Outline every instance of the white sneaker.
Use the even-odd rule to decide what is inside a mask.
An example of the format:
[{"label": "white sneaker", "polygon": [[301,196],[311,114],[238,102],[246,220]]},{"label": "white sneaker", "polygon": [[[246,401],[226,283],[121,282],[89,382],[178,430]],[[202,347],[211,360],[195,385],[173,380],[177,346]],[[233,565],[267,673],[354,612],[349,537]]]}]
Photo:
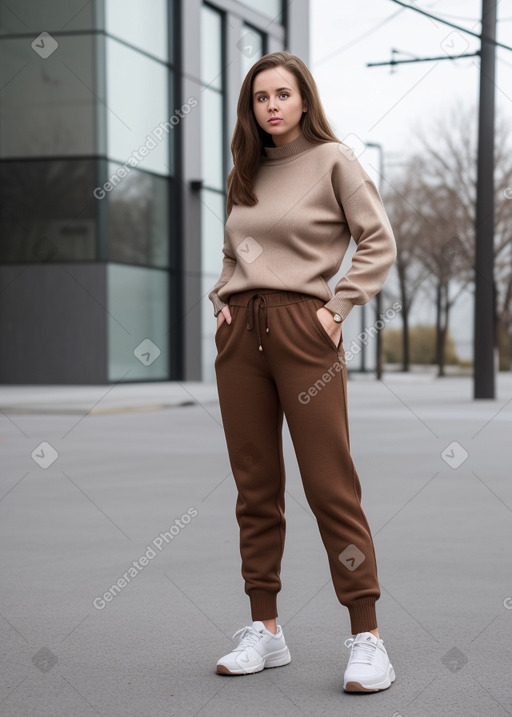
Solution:
[{"label": "white sneaker", "polygon": [[348,665],[344,675],[344,690],[348,692],[372,692],[387,689],[395,679],[395,673],[388,656],[382,639],[378,639],[370,632],[358,633],[355,638],[350,638],[345,641],[345,646],[351,649]]},{"label": "white sneaker", "polygon": [[239,675],[256,673],[266,668],[282,666],[290,663],[291,658],[281,627],[277,625],[277,631],[275,635],[266,629],[262,621],[254,621],[252,626],[247,626],[239,630],[233,635],[233,639],[240,637],[238,646],[230,653],[222,657],[217,664],[217,673],[224,675]]}]

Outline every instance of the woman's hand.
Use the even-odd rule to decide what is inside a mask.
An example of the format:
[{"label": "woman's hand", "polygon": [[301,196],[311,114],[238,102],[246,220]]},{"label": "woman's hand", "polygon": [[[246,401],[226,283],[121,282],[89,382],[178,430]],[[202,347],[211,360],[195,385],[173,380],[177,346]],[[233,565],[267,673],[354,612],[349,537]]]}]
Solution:
[{"label": "woman's hand", "polygon": [[217,317],[217,331],[224,321],[227,321],[228,324],[231,324],[232,319],[231,316],[230,311],[228,306],[224,306],[218,314]]},{"label": "woman's hand", "polygon": [[342,324],[335,322],[332,313],[324,307],[317,310],[317,317],[327,333],[335,345],[338,346],[341,337],[342,329]]}]

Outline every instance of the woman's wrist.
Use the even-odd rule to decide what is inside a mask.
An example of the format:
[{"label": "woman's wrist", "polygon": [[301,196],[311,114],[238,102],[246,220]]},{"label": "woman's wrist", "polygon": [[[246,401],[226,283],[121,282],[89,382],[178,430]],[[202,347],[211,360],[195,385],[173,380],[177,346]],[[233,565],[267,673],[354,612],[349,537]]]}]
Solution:
[{"label": "woman's wrist", "polygon": [[341,321],[337,321],[334,317],[334,314],[330,310],[325,307],[321,307],[321,308],[317,310],[317,316],[320,321],[331,338],[333,337],[338,338],[341,333]]},{"label": "woman's wrist", "polygon": [[332,311],[325,306],[320,308],[317,312],[317,314],[320,312],[328,319],[330,323],[340,325],[342,322],[342,318],[339,313]]}]

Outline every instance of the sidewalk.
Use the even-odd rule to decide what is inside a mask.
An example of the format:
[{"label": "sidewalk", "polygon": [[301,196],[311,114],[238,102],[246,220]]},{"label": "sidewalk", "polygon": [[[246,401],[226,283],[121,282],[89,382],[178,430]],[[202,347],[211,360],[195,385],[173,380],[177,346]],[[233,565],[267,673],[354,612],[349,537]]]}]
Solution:
[{"label": "sidewalk", "polygon": [[512,714],[512,585],[510,569],[512,514],[512,374],[499,375],[497,401],[472,401],[471,378],[435,379],[427,375],[387,374],[381,384],[367,376],[348,381],[352,452],[363,484],[363,502],[375,539],[382,595],[377,605],[380,628],[398,677],[391,689],[376,695],[349,695],[342,693],[342,675],[348,653],[342,642],[349,636],[348,614],[335,598],[319,533],[304,495],[289,436],[285,430],[287,477],[287,540],[283,563],[279,618],[292,655],[291,665],[251,676],[232,678],[215,675],[215,661],[232,647],[231,635],[249,621],[248,601],[243,591],[234,507],[236,495],[227,457],[214,384],[166,383],[89,387],[0,387],[2,471],[0,477],[0,589],[1,661],[0,714],[4,717],[142,717],[326,716],[375,717],[504,716]]},{"label": "sidewalk", "polygon": [[208,404],[217,401],[217,391],[214,383],[191,382],[156,382],[152,383],[117,384],[107,386],[0,386],[0,409],[8,413],[73,414],[91,413],[90,415],[130,411],[157,410],[172,407],[190,405],[198,402]]}]

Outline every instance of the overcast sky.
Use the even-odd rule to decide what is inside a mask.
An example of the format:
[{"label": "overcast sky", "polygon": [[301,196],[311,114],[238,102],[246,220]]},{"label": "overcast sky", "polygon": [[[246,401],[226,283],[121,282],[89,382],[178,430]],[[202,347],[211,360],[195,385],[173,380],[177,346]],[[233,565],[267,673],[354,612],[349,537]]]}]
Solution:
[{"label": "overcast sky", "polygon": [[[365,0],[358,2],[323,0],[310,0],[310,22],[311,46],[309,66],[317,82],[326,112],[340,139],[352,134],[362,140],[382,143],[390,161],[408,149],[415,129],[420,125],[428,127],[430,117],[439,117],[457,103],[476,108],[478,103],[479,57],[401,65],[392,72],[389,67],[367,68],[366,62],[391,60],[391,47],[413,56],[428,57],[446,55],[445,48],[450,52],[472,52],[479,49],[479,41],[400,6],[390,0]],[[415,6],[476,32],[480,31],[481,0],[419,0]],[[499,112],[512,120],[512,52],[498,48],[496,101]],[[498,5],[498,40],[512,46],[512,2],[503,0]]]}]

